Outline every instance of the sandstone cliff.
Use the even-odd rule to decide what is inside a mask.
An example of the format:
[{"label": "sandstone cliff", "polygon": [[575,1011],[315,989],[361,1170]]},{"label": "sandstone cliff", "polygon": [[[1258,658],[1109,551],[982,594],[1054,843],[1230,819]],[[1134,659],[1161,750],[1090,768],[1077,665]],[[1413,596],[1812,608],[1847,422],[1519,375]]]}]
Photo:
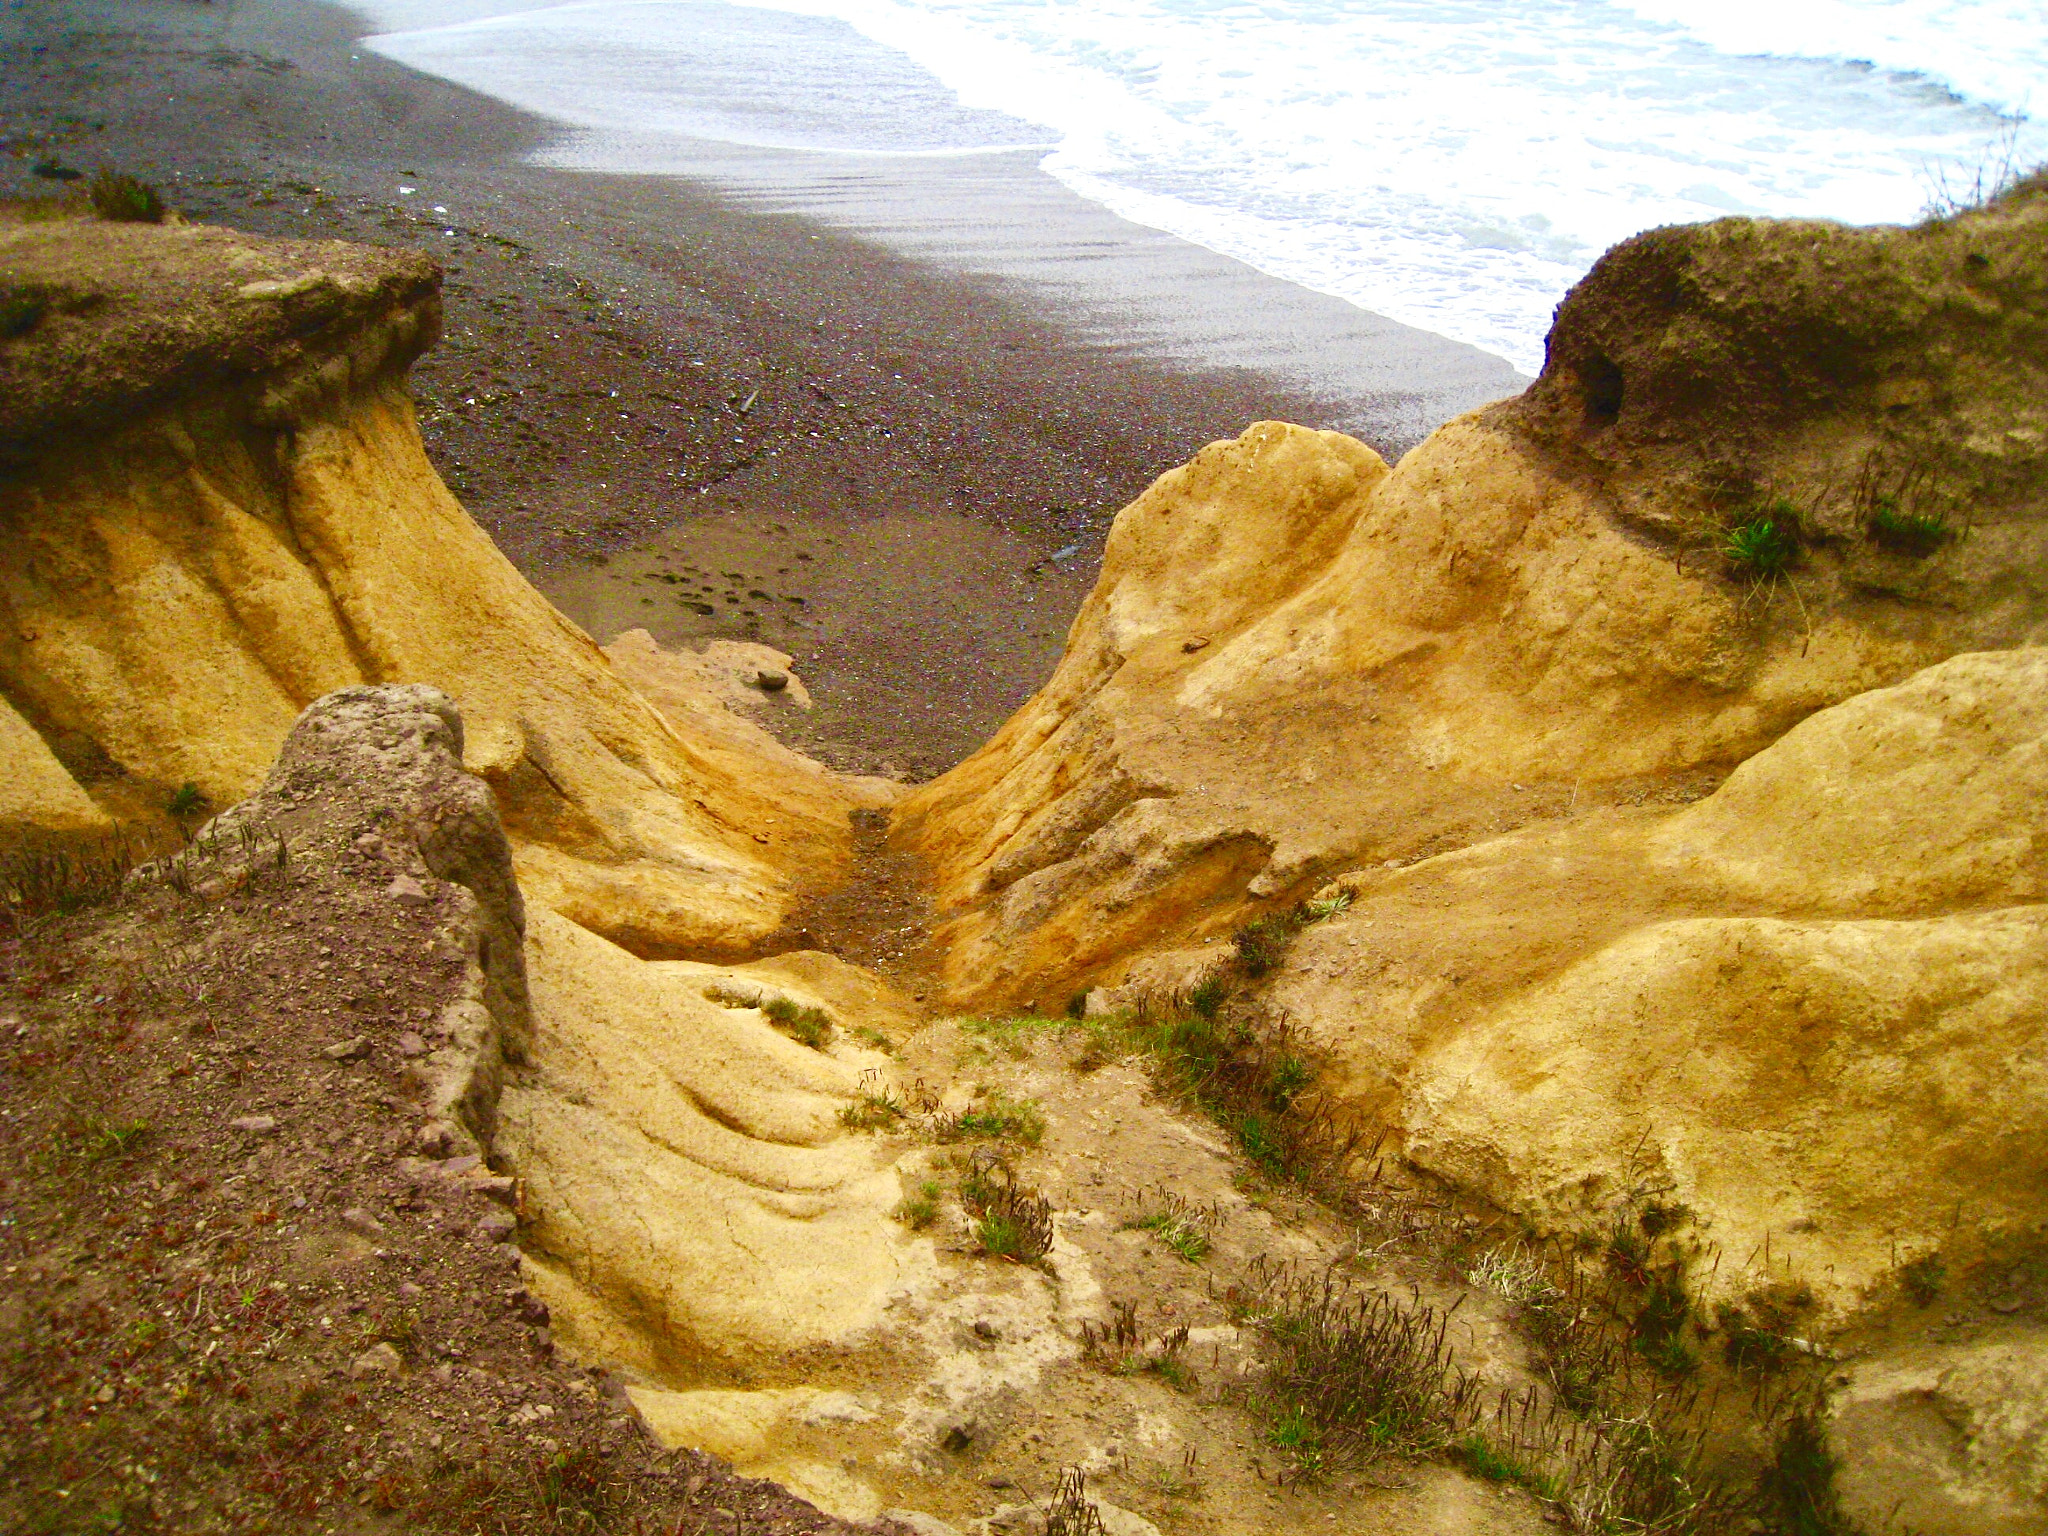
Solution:
[{"label": "sandstone cliff", "polygon": [[[1998,1373],[2039,1351],[2039,1326],[2015,1324],[1974,1350],[1911,1345],[1913,1275],[2025,1272],[2048,1243],[2039,1191],[2048,1183],[2048,905],[2048,715],[2048,199],[2037,186],[1970,215],[1908,231],[1730,221],[1645,235],[1613,250],[1561,307],[1543,377],[1525,395],[1450,423],[1390,469],[1359,443],[1270,422],[1208,448],[1123,511],[1057,673],[985,748],[899,806],[894,836],[928,863],[954,1005],[1173,1009],[1205,978],[1232,977],[1242,1009],[1286,1020],[1326,1064],[1325,1085],[1423,1174],[1545,1233],[1600,1243],[1647,1206],[1675,1223],[1700,1303],[1734,1308],[1791,1295],[1823,1334],[1860,1319],[1867,1356],[1836,1431],[1855,1516],[1876,1525],[1903,1498],[1928,1529],[2017,1531],[2040,1519],[2038,1399],[1995,1428]],[[1270,975],[1232,976],[1232,934],[1315,893],[1323,899]],[[1942,1397],[1941,1415],[1979,1430],[1907,1429],[1911,1381]]]},{"label": "sandstone cliff", "polygon": [[[1962,651],[2036,643],[2048,636],[2048,197],[2031,196],[1927,230],[1887,231],[1733,221],[1642,236],[1612,251],[1561,308],[1546,373],[1525,396],[1451,423],[1389,470],[1366,448],[1335,436],[1264,423],[1165,476],[1116,520],[1100,578],[1053,678],[980,752],[903,804],[897,835],[929,860],[948,933],[949,987],[962,1004],[1026,999],[1057,1007],[1081,984],[1112,978],[1131,949],[1208,936],[1345,868],[1443,852],[1543,813],[1648,794],[1696,793],[1810,713]],[[1723,552],[1761,521],[1782,545],[1747,563]]]},{"label": "sandstone cliff", "polygon": [[[1797,1294],[1805,1350],[1863,1328],[1863,1357],[1836,1381],[1845,1491],[1869,1519],[1904,1497],[1929,1528],[2023,1531],[2038,1512],[2039,1400],[2001,1405],[2042,1352],[2039,1320],[2013,1316],[1998,1336],[1901,1341],[1910,1274],[2048,1252],[2038,1192],[2048,1178],[2048,861],[2039,808],[2048,801],[2048,198],[2026,196],[1920,231],[1731,222],[1646,236],[1615,250],[1562,308],[1544,377],[1524,396],[1450,424],[1392,468],[1349,438],[1266,422],[1167,475],[1122,514],[1057,674],[980,753],[900,803],[893,836],[930,874],[947,999],[960,1008],[1169,1005],[1225,962],[1245,919],[1323,897],[1275,966],[1233,978],[1246,1014],[1290,1019],[1343,1107],[1390,1132],[1389,1148],[1501,1233],[1597,1235],[1654,1201],[1702,1307]],[[519,1182],[523,1281],[564,1349],[626,1370],[644,1419],[672,1443],[715,1447],[862,1519],[1043,1398],[1055,1440],[1108,1403],[1148,1434],[1208,1438],[1223,1529],[1292,1529],[1238,1431],[1076,1356],[1109,1336],[1108,1278],[1183,1318],[1271,1280],[1276,1257],[1323,1272],[1361,1253],[1251,1210],[1229,1151],[1160,1107],[1132,1066],[989,1049],[995,1034],[925,1021],[880,979],[821,953],[757,956],[802,896],[846,877],[853,811],[897,796],[788,752],[727,706],[722,656],[669,656],[637,633],[602,651],[526,586],[439,484],[413,432],[403,370],[437,328],[434,270],[410,257],[197,229],[0,226],[0,280],[27,321],[0,344],[0,537],[0,828],[82,832],[152,815],[185,783],[227,811],[193,852],[139,875],[210,902],[238,890],[237,836],[312,825],[350,872],[453,913],[465,979],[412,1066],[433,1151],[468,1137]],[[968,1262],[896,1219],[937,1176],[985,1167],[942,1145],[1014,1089],[1053,1107],[1035,1177],[1052,1203],[1038,1267]],[[1103,1163],[1234,1215],[1198,1288],[1137,1261],[1147,1221],[1108,1215]],[[1527,1529],[1537,1513],[1442,1467],[1387,1529]],[[1549,1391],[1502,1316],[1463,1316],[1457,1346],[1504,1395]],[[1257,1369],[1236,1316],[1205,1329],[1214,1371]],[[408,814],[383,820],[350,786],[383,775]],[[982,1508],[972,1479],[942,1490],[947,1514]],[[1422,1294],[1439,1273],[1373,1270]]]},{"label": "sandstone cliff", "polygon": [[780,925],[799,883],[827,873],[850,852],[847,811],[888,791],[833,776],[733,719],[721,732],[679,731],[625,682],[599,648],[530,589],[451,497],[422,454],[403,381],[406,367],[439,331],[438,272],[423,258],[331,243],[265,241],[218,229],[58,222],[0,227],[0,286],[28,298],[28,328],[0,343],[0,536],[12,554],[0,581],[0,822],[77,830],[153,813],[185,783],[222,806],[253,790],[297,713],[318,696],[353,683],[428,681],[454,695],[468,722],[466,764],[491,783],[513,839],[521,881],[534,899],[638,950],[738,954]]}]

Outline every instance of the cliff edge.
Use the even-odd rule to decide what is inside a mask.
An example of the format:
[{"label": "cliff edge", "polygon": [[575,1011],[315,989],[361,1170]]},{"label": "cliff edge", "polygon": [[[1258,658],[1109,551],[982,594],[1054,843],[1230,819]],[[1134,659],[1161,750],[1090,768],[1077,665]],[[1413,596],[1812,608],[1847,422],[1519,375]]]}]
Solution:
[{"label": "cliff edge", "polygon": [[888,786],[833,776],[733,717],[721,732],[679,731],[622,678],[604,653],[527,585],[452,498],[424,457],[403,379],[407,365],[439,332],[438,270],[424,258],[323,242],[268,241],[220,229],[57,220],[0,224],[0,287],[9,296],[9,334],[0,341],[0,533],[13,553],[0,584],[0,823],[75,831],[153,817],[180,790],[224,806],[253,791],[297,714],[319,696],[355,683],[430,682],[454,696],[468,723],[465,762],[491,784],[513,840],[521,882],[532,898],[639,951],[712,955],[741,954],[781,924],[797,894],[850,855],[849,809],[886,802]]}]

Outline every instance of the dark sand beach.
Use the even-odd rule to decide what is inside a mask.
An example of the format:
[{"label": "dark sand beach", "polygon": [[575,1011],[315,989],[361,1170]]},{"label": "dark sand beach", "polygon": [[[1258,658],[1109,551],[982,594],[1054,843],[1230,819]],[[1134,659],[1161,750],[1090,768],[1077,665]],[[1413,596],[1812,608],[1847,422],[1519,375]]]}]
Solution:
[{"label": "dark sand beach", "polygon": [[1110,517],[1159,473],[1262,417],[1349,430],[1394,455],[1453,412],[1516,387],[1499,361],[1281,282],[1083,203],[1015,154],[901,167],[709,146],[679,174],[620,176],[534,162],[588,160],[591,143],[554,124],[382,59],[357,43],[362,23],[336,6],[190,0],[30,0],[0,14],[0,196],[58,191],[35,167],[117,165],[157,182],[186,217],[268,232],[400,243],[430,251],[447,268],[445,340],[414,371],[422,430],[437,465],[466,505],[528,577],[600,640],[642,626],[668,646],[755,639],[791,653],[817,701],[809,715],[764,697],[762,711],[783,736],[842,766],[925,778],[970,752],[1046,676],[1093,573]]}]

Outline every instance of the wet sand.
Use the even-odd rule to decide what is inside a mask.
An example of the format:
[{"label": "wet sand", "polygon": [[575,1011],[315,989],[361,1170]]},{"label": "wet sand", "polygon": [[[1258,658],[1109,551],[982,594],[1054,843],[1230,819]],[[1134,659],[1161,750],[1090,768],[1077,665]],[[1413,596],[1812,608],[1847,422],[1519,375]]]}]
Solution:
[{"label": "wet sand", "polygon": [[447,266],[447,334],[413,376],[428,451],[457,494],[527,576],[598,639],[644,625],[665,643],[756,638],[794,653],[817,707],[770,712],[789,739],[844,767],[924,778],[972,751],[1050,671],[1116,509],[1203,444],[1270,416],[1350,430],[1392,454],[1454,410],[1514,387],[1479,354],[1279,282],[1086,204],[1011,155],[905,171],[701,148],[694,176],[610,176],[533,163],[582,153],[573,134],[362,49],[355,17],[330,5],[177,0],[29,0],[0,14],[0,196],[52,190],[30,166],[116,164],[157,181],[188,216],[260,231],[392,242],[430,250]]}]

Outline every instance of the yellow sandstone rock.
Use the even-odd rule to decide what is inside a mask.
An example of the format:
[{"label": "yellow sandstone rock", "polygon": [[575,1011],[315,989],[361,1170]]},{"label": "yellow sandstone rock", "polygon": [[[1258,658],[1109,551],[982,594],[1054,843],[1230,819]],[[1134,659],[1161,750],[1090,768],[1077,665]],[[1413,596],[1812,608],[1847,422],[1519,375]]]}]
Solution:
[{"label": "yellow sandstone rock", "polygon": [[[728,1364],[782,1364],[805,1351],[850,1345],[873,1327],[922,1252],[887,1215],[901,1197],[897,1176],[869,1138],[847,1133],[837,1113],[856,1099],[861,1073],[886,1059],[852,1045],[851,1029],[899,1025],[901,1017],[864,974],[828,957],[790,957],[733,968],[641,960],[553,913],[532,912],[526,949],[534,1015],[534,1071],[503,1094],[498,1144],[521,1170],[536,1217],[527,1249],[564,1341],[585,1355],[627,1363],[654,1381],[689,1382]],[[837,1026],[829,1054],[786,1037],[740,995],[766,992],[827,1011]]]},{"label": "yellow sandstone rock", "polygon": [[[902,803],[895,836],[928,860],[946,929],[948,990],[957,1004],[1062,1003],[1082,984],[1117,980],[1132,951],[1195,943],[1344,869],[1460,847],[1526,819],[1532,791],[1590,803],[1637,798],[1688,772],[1714,779],[1815,711],[1959,653],[2048,639],[2048,272],[2048,198],[2032,194],[1920,231],[1732,221],[1644,235],[1613,250],[1561,308],[1544,377],[1524,396],[1447,424],[1388,473],[1368,449],[1334,435],[1264,422],[1164,476],[1120,516],[1057,673],[983,749]],[[1767,523],[1779,553],[1744,563],[1737,532]],[[1998,303],[1963,302],[1956,273],[1997,292]]]},{"label": "yellow sandstone rock", "polygon": [[[1545,377],[1525,396],[1447,424],[1389,472],[1358,443],[1269,422],[1207,449],[1123,510],[1057,673],[978,754],[902,801],[893,834],[932,869],[951,1003],[1057,1009],[1091,986],[1100,1006],[1177,992],[1215,970],[1235,928],[1342,875],[1350,912],[1304,931],[1260,996],[1328,1054],[1328,1086],[1396,1131],[1412,1160],[1547,1228],[1603,1226],[1631,1198],[1689,1206],[1724,1298],[1789,1278],[1851,1312],[1914,1255],[2042,1240],[2038,1191],[2048,1167],[2041,806],[2048,803],[2048,465],[2039,431],[2048,355],[2021,340],[2048,325],[2048,198],[2033,196],[1911,233],[1733,222],[1644,236],[1613,251],[1561,310]],[[1738,530],[1770,521],[1784,558],[1744,564]],[[1953,303],[1956,271],[1992,272],[1998,306]]]},{"label": "yellow sandstone rock", "polygon": [[[1447,425],[1386,476],[1360,444],[1269,422],[1169,473],[1118,518],[1098,587],[1082,610],[1057,674],[977,755],[903,801],[897,835],[931,861],[940,908],[951,915],[947,979],[960,1005],[1023,999],[1055,1004],[1139,948],[1215,935],[1274,897],[1302,895],[1337,869],[1469,843],[1517,816],[1531,788],[1607,783],[1742,760],[1814,710],[1899,678],[1964,646],[2021,643],[2040,634],[2048,603],[1928,619],[1902,634],[1853,606],[1811,614],[1811,628],[1757,622],[1758,593],[1711,570],[1688,572],[1613,524],[1590,495],[1547,471],[1534,449],[1482,418]],[[1278,596],[1259,613],[1228,563],[1187,564],[1178,555],[1188,524],[1229,529]]]},{"label": "yellow sandstone rock", "polygon": [[[1299,933],[1258,1001],[1294,1019],[1337,1098],[1389,1127],[1409,1160],[1543,1229],[1598,1230],[1647,1198],[1682,1210],[1706,1301],[1807,1287],[1828,1325],[1885,1296],[1905,1261],[2042,1248],[2048,1163],[2048,514],[2046,198],[1908,232],[1728,222],[1626,242],[1561,311],[1545,376],[1524,398],[1450,423],[1393,468],[1345,436],[1264,422],[1165,476],[1122,513],[1056,675],[977,755],[901,800],[893,835],[931,870],[951,1003],[1061,1005],[1082,986],[1165,992],[1208,970],[1238,924],[1340,878],[1349,907]],[[863,1519],[878,1495],[804,1449],[819,1394],[787,1383],[889,1348],[925,1329],[934,1384],[963,1369],[938,1343],[988,1303],[944,1294],[931,1244],[891,1222],[899,1172],[839,1119],[880,1061],[853,1032],[902,1032],[910,1014],[877,978],[817,953],[738,964],[851,857],[850,811],[893,803],[894,786],[839,777],[778,745],[734,707],[738,654],[674,658],[635,633],[603,652],[524,583],[444,489],[421,452],[401,374],[438,325],[433,270],[416,259],[191,229],[0,229],[0,275],[69,296],[0,359],[0,824],[90,832],[192,783],[218,804],[249,793],[308,702],[355,682],[433,682],[461,706],[465,761],[494,791],[525,897],[529,1013],[486,1130],[524,1182],[527,1273],[571,1351],[627,1367],[641,1412],[671,1442],[711,1446]],[[1986,1473],[1969,1446],[1864,1454],[1847,1482],[1861,1509],[1917,1485],[1930,1513],[2001,1499],[2027,1519],[2039,1425],[1997,1408],[2041,1350],[2019,1334],[1968,1354],[1873,1356],[1844,1395],[1838,1437],[1922,1435],[1929,1392],[2004,1461]],[[782,1001],[835,1020],[821,1050],[775,1028]],[[1763,520],[1791,553],[1744,569],[1734,534]],[[933,1389],[903,1443],[927,1447],[951,1396]],[[1017,1381],[1071,1346],[1046,1324]],[[706,1386],[746,1372],[784,1382],[755,1393]]]},{"label": "yellow sandstone rock", "polygon": [[[439,324],[432,269],[417,257],[320,246],[328,274],[350,261],[349,282],[252,295],[222,285],[260,264],[294,266],[300,246],[184,227],[35,225],[0,230],[0,271],[93,298],[90,320],[66,312],[46,318],[29,340],[55,357],[9,355],[10,375],[66,366],[85,381],[77,399],[17,402],[1,426],[33,434],[0,484],[0,535],[14,554],[0,573],[0,818],[58,829],[153,809],[187,781],[219,805],[252,791],[298,712],[316,697],[354,682],[430,681],[456,698],[469,728],[467,762],[497,793],[529,898],[643,952],[739,954],[779,927],[801,884],[824,877],[850,853],[849,810],[885,801],[888,789],[840,780],[735,719],[707,729],[725,706],[704,700],[681,729],[630,687],[606,655],[526,584],[454,500],[423,455],[401,373]],[[310,340],[252,353],[278,304],[332,306]],[[174,346],[149,343],[156,307],[175,300],[192,317]],[[88,435],[97,390],[141,419]],[[52,772],[67,755],[102,768]],[[642,646],[633,657],[643,674],[660,665]]]}]

